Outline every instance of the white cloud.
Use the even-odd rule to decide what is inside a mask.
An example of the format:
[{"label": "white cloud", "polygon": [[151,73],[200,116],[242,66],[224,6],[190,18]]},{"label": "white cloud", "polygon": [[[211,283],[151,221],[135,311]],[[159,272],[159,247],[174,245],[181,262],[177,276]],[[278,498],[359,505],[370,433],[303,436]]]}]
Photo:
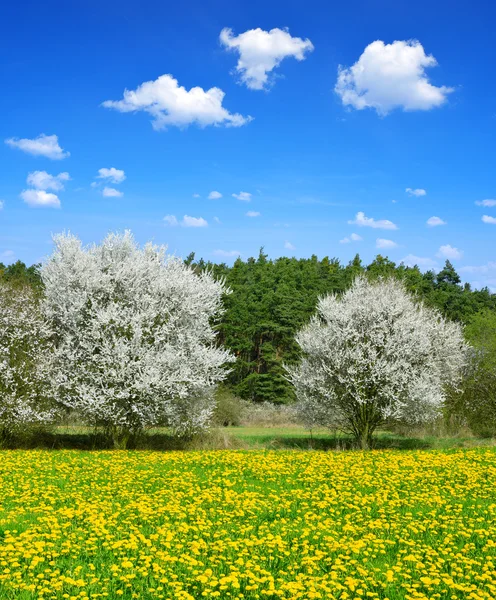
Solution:
[{"label": "white cloud", "polygon": [[203,128],[209,125],[241,126],[249,122],[253,118],[231,113],[222,106],[225,94],[221,89],[214,87],[206,91],[200,87],[194,87],[187,91],[184,86],[179,86],[177,80],[169,74],[165,74],[152,81],[147,81],[140,85],[134,90],[124,90],[123,100],[113,101],[109,100],[102,103],[104,107],[114,109],[120,112],[133,112],[144,111],[152,116],[152,126],[157,130],[163,129],[169,126],[186,127],[194,123]]},{"label": "white cloud", "polygon": [[420,257],[410,254],[404,258],[400,261],[406,266],[412,267],[416,266],[423,267],[430,269],[436,267],[437,263],[433,259],[425,257]]},{"label": "white cloud", "polygon": [[232,196],[237,199],[243,201],[250,202],[251,200],[252,194],[250,193],[241,191],[239,194],[237,194],[233,193]]},{"label": "white cloud", "polygon": [[199,194],[196,193],[191,196],[194,198],[199,198],[201,197],[200,194]]},{"label": "white cloud", "polygon": [[222,198],[222,194],[220,192],[216,191],[211,191],[208,196],[208,199],[215,200],[213,199],[218,199]]},{"label": "white cloud", "polygon": [[214,216],[213,219],[215,223],[220,224],[221,224],[221,220],[218,218],[220,217]]},{"label": "white cloud", "polygon": [[491,216],[485,215],[483,217],[482,215],[482,220],[484,223],[491,224],[496,224],[496,218]]},{"label": "white cloud", "polygon": [[444,245],[440,247],[437,256],[442,258],[451,259],[461,259],[463,255],[463,252],[456,248],[449,245]]},{"label": "white cloud", "polygon": [[340,240],[340,243],[347,244],[345,243],[349,243],[353,241],[362,241],[363,239],[362,237],[355,233],[353,233],[348,237],[346,237]]},{"label": "white cloud", "polygon": [[480,206],[487,207],[495,207],[496,205],[496,200],[494,199],[487,199],[480,201],[476,201],[475,204]]},{"label": "white cloud", "polygon": [[70,153],[63,150],[58,143],[58,136],[41,134],[37,138],[31,139],[24,138],[22,139],[14,138],[6,139],[5,143],[12,147],[17,148],[29,154],[36,156],[43,156],[55,160],[60,160],[70,156]]},{"label": "white cloud", "polygon": [[107,180],[115,184],[122,183],[126,178],[125,171],[121,170],[112,167],[110,168],[102,168],[98,170],[98,174],[97,178]]},{"label": "white cloud", "polygon": [[64,186],[63,182],[70,180],[69,172],[62,172],[55,176],[49,174],[45,171],[35,171],[28,174],[27,179],[27,184],[36,189],[47,190],[60,191],[64,190]]},{"label": "white cloud", "polygon": [[27,204],[32,207],[47,207],[60,208],[61,205],[58,196],[52,193],[48,193],[43,190],[28,189],[30,190],[24,190],[20,195],[21,199]]},{"label": "white cloud", "polygon": [[426,195],[427,194],[426,190],[421,188],[413,189],[408,187],[405,190],[406,193],[411,196],[421,197]]},{"label": "white cloud", "polygon": [[291,36],[288,30],[276,28],[266,31],[259,28],[248,30],[235,36],[230,28],[224,28],[220,34],[220,41],[227,49],[239,52],[239,57],[236,69],[241,81],[250,89],[261,90],[268,86],[273,78],[269,79],[269,75],[285,58],[293,57],[300,61],[306,59],[306,54],[312,51],[314,47],[310,40]]},{"label": "white cloud", "polygon": [[3,209],[5,205],[5,202],[2,200],[0,200],[0,210],[4,210]]},{"label": "white cloud", "polygon": [[240,252],[236,250],[227,251],[225,250],[218,249],[213,251],[213,254],[217,256],[229,258],[232,257],[236,257],[240,256]]},{"label": "white cloud", "polygon": [[399,245],[397,243],[391,240],[382,238],[377,238],[376,241],[376,248],[381,249],[390,249],[395,248]]},{"label": "white cloud", "polygon": [[208,222],[204,219],[201,217],[196,218],[186,215],[184,215],[182,222],[182,226],[187,227],[206,227],[208,226]]},{"label": "white cloud", "polygon": [[431,55],[426,55],[423,46],[417,40],[403,41],[395,41],[390,45],[378,39],[367,46],[357,62],[349,68],[339,67],[335,91],[341,98],[344,105],[360,110],[367,108],[373,108],[382,116],[386,115],[395,108],[400,108],[405,111],[426,110],[441,106],[454,89],[446,86],[436,87],[429,82],[424,69],[438,65],[436,59]]},{"label": "white cloud", "polygon": [[363,227],[369,227],[379,229],[395,230],[399,228],[392,222],[388,220],[377,220],[365,216],[364,212],[358,212],[356,215],[354,220],[349,220],[347,224],[351,224]]},{"label": "white cloud", "polygon": [[247,217],[258,217],[262,214],[260,212],[254,211],[248,211],[246,214]]},{"label": "white cloud", "polygon": [[427,220],[426,224],[430,227],[434,227],[444,225],[446,225],[446,222],[440,218],[436,216],[432,216]]},{"label": "white cloud", "polygon": [[122,197],[124,193],[114,188],[108,187],[104,187],[102,194],[105,197]]},{"label": "white cloud", "polygon": [[166,224],[170,226],[176,226],[178,225],[178,221],[177,218],[173,215],[166,215],[163,219]]},{"label": "white cloud", "polygon": [[284,246],[284,248],[290,250],[294,250],[296,249],[294,245],[288,241],[285,241]]}]

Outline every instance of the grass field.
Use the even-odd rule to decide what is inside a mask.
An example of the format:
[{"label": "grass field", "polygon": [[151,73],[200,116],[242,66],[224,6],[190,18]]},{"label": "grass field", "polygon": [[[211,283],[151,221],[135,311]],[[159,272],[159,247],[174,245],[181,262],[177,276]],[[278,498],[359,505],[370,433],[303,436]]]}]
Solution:
[{"label": "grass field", "polygon": [[0,451],[0,599],[161,598],[297,598],[411,600],[495,599],[496,595],[496,453],[491,447],[443,451],[303,452],[286,450],[187,452],[110,451]]}]

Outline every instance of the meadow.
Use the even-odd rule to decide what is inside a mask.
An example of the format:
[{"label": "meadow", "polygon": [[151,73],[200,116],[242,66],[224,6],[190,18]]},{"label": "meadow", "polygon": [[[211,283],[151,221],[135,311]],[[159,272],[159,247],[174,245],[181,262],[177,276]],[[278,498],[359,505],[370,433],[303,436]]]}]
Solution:
[{"label": "meadow", "polygon": [[378,450],[366,453],[277,450],[161,452],[140,451],[10,450],[0,451],[0,599],[158,598],[177,599],[216,598],[295,598],[420,600],[491,599],[496,597],[496,453],[491,447],[443,450]]}]

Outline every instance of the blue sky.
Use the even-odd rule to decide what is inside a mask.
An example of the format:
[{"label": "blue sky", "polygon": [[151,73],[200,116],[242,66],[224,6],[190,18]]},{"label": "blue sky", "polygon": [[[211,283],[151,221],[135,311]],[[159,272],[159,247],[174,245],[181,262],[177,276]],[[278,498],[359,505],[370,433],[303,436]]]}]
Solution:
[{"label": "blue sky", "polygon": [[[0,157],[0,260],[37,262],[51,251],[51,234],[69,229],[87,243],[100,240],[107,232],[130,228],[141,243],[151,239],[183,257],[192,251],[206,259],[231,262],[238,252],[246,259],[263,245],[270,256],[331,256],[346,262],[357,252],[368,262],[379,252],[395,261],[418,262],[423,269],[442,265],[449,257],[467,281],[496,289],[496,190],[494,171],[494,137],[496,130],[495,82],[491,74],[496,55],[493,32],[496,9],[490,2],[358,2],[334,4],[326,2],[191,2],[175,4],[144,1],[21,2],[4,5],[0,12],[0,70],[3,82]],[[223,196],[209,200],[212,191]],[[124,89],[136,92],[124,98]]]}]

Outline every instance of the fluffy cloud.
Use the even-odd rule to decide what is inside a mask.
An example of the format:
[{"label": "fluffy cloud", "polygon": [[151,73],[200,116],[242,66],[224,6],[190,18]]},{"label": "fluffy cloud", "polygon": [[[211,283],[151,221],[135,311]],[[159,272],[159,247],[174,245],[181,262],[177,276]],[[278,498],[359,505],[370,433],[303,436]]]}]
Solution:
[{"label": "fluffy cloud", "polygon": [[496,218],[491,216],[485,215],[483,216],[482,217],[482,221],[487,224],[496,224]]},{"label": "fluffy cloud", "polygon": [[49,193],[43,190],[28,189],[30,190],[24,190],[20,195],[21,199],[27,204],[32,207],[47,207],[60,208],[61,205],[58,196],[52,193]]},{"label": "fluffy cloud", "polygon": [[124,193],[114,188],[108,187],[104,187],[102,194],[105,197],[122,197]]},{"label": "fluffy cloud", "polygon": [[186,215],[185,214],[183,218],[182,225],[185,227],[204,227],[208,226],[208,224],[206,220],[201,217],[197,218]]},{"label": "fluffy cloud", "polygon": [[213,251],[213,254],[217,256],[228,258],[232,257],[236,257],[240,256],[240,252],[236,250],[232,250],[228,251],[219,249]]},{"label": "fluffy cloud", "polygon": [[440,218],[436,216],[432,216],[427,220],[426,224],[430,227],[434,227],[444,225],[446,225],[446,222]]},{"label": "fluffy cloud", "polygon": [[421,197],[426,195],[427,194],[426,190],[421,188],[413,189],[408,187],[405,190],[406,193],[411,196]]},{"label": "fluffy cloud", "polygon": [[412,267],[417,266],[427,268],[429,269],[434,268],[438,265],[433,259],[425,257],[420,257],[410,254],[404,258],[400,261],[406,266]]},{"label": "fluffy cloud", "polygon": [[45,171],[35,171],[28,174],[27,179],[27,183],[32,187],[41,190],[46,190],[61,191],[65,188],[63,182],[70,180],[69,172],[62,172],[55,176],[49,174]]},{"label": "fluffy cloud", "polygon": [[208,200],[209,199],[213,200],[222,198],[222,194],[220,192],[216,191],[211,191],[208,196]]},{"label": "fluffy cloud", "polygon": [[495,207],[496,205],[496,200],[494,199],[487,199],[480,201],[476,201],[475,204],[480,206],[487,207]]},{"label": "fluffy cloud", "polygon": [[179,224],[177,218],[173,215],[166,215],[163,220],[164,220],[165,223],[170,226],[176,226]]},{"label": "fluffy cloud", "polygon": [[391,44],[386,44],[378,39],[367,46],[357,62],[349,68],[338,67],[338,78],[335,88],[336,93],[340,96],[344,105],[360,110],[373,107],[379,115],[386,115],[395,108],[400,108],[405,111],[426,110],[441,106],[454,89],[446,86],[436,87],[429,82],[424,69],[438,65],[436,59],[431,55],[427,55],[419,41],[395,41]]},{"label": "fluffy cloud", "polygon": [[31,139],[24,138],[22,139],[14,138],[6,139],[5,143],[12,147],[17,148],[29,154],[36,156],[43,156],[55,160],[60,160],[70,156],[70,153],[63,150],[58,143],[58,136],[41,134],[37,138]]},{"label": "fluffy cloud", "polygon": [[376,248],[381,249],[391,249],[397,247],[398,245],[397,243],[391,240],[382,238],[378,238],[377,240],[376,238]]},{"label": "fluffy cloud", "polygon": [[291,242],[287,241],[285,241],[284,246],[285,249],[291,250],[295,250],[296,248]]},{"label": "fluffy cloud", "polygon": [[362,241],[363,239],[362,237],[355,233],[353,233],[348,237],[346,237],[340,240],[340,243],[346,244],[354,241]]},{"label": "fluffy cloud", "polygon": [[365,216],[364,212],[358,212],[354,220],[348,221],[348,224],[356,225],[362,227],[369,227],[379,229],[395,230],[399,228],[392,222],[388,220],[376,220]]},{"label": "fluffy cloud", "polygon": [[177,80],[168,73],[153,81],[144,82],[134,90],[125,90],[122,100],[115,101],[109,100],[102,103],[104,107],[114,109],[120,112],[131,112],[144,111],[152,116],[152,126],[157,130],[163,129],[169,126],[186,127],[194,123],[203,128],[209,125],[241,126],[249,122],[253,118],[231,113],[222,106],[225,94],[221,89],[214,87],[206,91],[200,87],[193,87],[188,91],[183,86],[179,86]]},{"label": "fluffy cloud", "polygon": [[201,217],[196,218],[191,216],[185,215],[180,223],[174,215],[166,215],[163,220],[169,226],[173,226],[173,227],[181,225],[183,227],[192,227],[196,228],[201,227],[208,227],[208,222]]},{"label": "fluffy cloud", "polygon": [[237,51],[239,55],[236,71],[239,75],[240,79],[249,89],[261,90],[267,87],[273,78],[269,79],[269,75],[285,58],[293,57],[300,61],[305,60],[307,53],[312,51],[314,47],[310,40],[291,36],[288,30],[276,28],[269,31],[263,30],[259,28],[250,30],[235,36],[230,28],[224,28],[220,35],[220,41],[229,50]]},{"label": "fluffy cloud", "polygon": [[437,256],[442,258],[451,259],[461,259],[463,255],[463,252],[456,248],[449,245],[444,245],[440,247]]},{"label": "fluffy cloud", "polygon": [[262,214],[260,212],[254,211],[248,211],[246,214],[247,217],[258,217]]},{"label": "fluffy cloud", "polygon": [[102,168],[98,170],[98,174],[97,178],[106,180],[115,184],[122,183],[126,178],[125,171],[121,170],[112,167],[110,168]]},{"label": "fluffy cloud", "polygon": [[237,199],[243,201],[250,202],[251,200],[252,194],[250,193],[241,191],[239,194],[237,194],[233,193],[232,196]]}]

